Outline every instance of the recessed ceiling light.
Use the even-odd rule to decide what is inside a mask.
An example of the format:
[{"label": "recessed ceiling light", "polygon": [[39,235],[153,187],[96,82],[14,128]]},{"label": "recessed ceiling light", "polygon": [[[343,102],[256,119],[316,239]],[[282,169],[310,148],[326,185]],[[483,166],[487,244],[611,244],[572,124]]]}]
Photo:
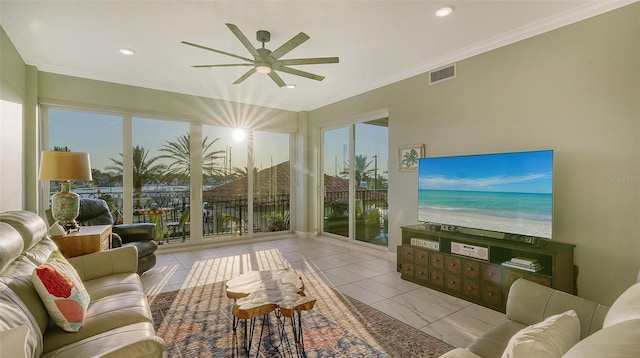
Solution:
[{"label": "recessed ceiling light", "polygon": [[122,48],[118,51],[122,54],[125,55],[133,55],[135,54],[135,50],[128,48]]},{"label": "recessed ceiling light", "polygon": [[285,87],[289,89],[294,89],[298,86],[295,84],[287,84]]},{"label": "recessed ceiling light", "polygon": [[445,17],[450,15],[453,11],[453,6],[444,6],[435,11],[435,15],[438,17]]}]

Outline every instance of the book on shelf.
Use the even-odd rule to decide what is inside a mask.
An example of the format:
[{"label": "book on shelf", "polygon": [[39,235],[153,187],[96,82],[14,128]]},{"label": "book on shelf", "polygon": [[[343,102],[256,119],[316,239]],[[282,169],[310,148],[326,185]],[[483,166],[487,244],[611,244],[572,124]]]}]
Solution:
[{"label": "book on shelf", "polygon": [[538,263],[538,260],[533,258],[519,257],[513,257],[510,261],[514,263],[522,264],[527,265],[533,265]]},{"label": "book on shelf", "polygon": [[543,266],[539,264],[532,265],[522,264],[515,262],[511,261],[507,261],[502,263],[503,266],[519,269],[531,272],[537,272],[543,269]]}]

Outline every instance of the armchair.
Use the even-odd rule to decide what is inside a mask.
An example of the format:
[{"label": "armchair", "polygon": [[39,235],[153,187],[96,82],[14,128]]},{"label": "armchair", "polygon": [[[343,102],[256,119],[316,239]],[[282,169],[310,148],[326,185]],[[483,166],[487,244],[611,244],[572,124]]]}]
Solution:
[{"label": "armchair", "polygon": [[152,223],[124,224],[114,225],[113,217],[106,202],[101,199],[80,198],[79,216],[76,220],[82,225],[113,225],[113,230],[112,247],[131,246],[136,247],[138,252],[138,264],[137,273],[141,275],[156,265],[156,257],[155,252],[158,247],[154,239],[155,235],[156,225]]}]

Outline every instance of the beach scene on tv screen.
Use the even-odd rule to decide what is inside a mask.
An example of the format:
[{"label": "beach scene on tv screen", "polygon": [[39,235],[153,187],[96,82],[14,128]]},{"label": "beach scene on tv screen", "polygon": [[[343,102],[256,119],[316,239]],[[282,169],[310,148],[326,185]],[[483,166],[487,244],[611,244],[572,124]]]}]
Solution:
[{"label": "beach scene on tv screen", "polygon": [[418,221],[434,223],[545,238],[552,238],[552,187],[553,151],[525,152],[493,154],[420,159],[418,173]]}]

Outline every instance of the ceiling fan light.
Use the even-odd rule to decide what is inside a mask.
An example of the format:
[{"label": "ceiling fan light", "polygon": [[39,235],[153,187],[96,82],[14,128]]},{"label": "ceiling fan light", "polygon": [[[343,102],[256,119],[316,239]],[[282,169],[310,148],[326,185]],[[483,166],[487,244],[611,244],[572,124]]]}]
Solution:
[{"label": "ceiling fan light", "polygon": [[271,73],[272,70],[270,66],[263,64],[259,64],[261,65],[256,66],[256,72],[263,74],[267,74]]},{"label": "ceiling fan light", "polygon": [[435,15],[438,17],[445,17],[450,15],[453,11],[453,7],[451,6],[445,6],[443,7],[442,7],[437,10],[436,9]]}]

